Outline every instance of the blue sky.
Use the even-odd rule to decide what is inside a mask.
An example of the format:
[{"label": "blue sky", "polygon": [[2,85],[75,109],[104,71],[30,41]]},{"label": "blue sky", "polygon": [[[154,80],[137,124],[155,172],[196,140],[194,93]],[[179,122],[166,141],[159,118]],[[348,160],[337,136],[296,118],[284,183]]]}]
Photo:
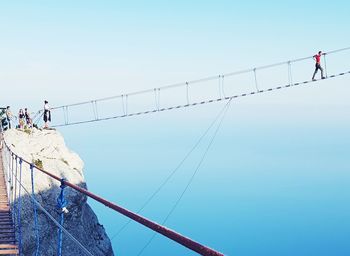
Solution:
[{"label": "blue sky", "polygon": [[37,1],[2,2],[0,13],[2,39],[0,43],[1,65],[0,73],[1,83],[22,92],[14,95],[14,104],[28,99],[35,109],[41,107],[42,98],[48,98],[53,106],[85,99],[134,91],[247,68],[310,55],[319,49],[330,50],[346,47],[349,37],[347,33],[348,16],[346,12],[348,3],[344,1],[331,2],[323,1],[286,1],[279,3],[271,2],[247,1],[238,4],[233,1],[179,1],[173,2],[151,1],[128,2],[108,1],[99,2],[93,1],[63,1],[59,2]]},{"label": "blue sky", "polygon": [[[319,50],[327,51],[350,46],[350,36],[348,32],[350,3],[346,1],[91,1],[3,1],[0,5],[0,61],[1,105],[12,105],[14,113],[22,106],[37,111],[45,98],[53,106],[140,90],[312,55]],[[170,227],[231,255],[349,255],[349,189],[345,181],[349,180],[349,166],[348,153],[350,148],[348,131],[350,127],[349,77],[340,77],[313,85],[245,98],[233,102],[211,151],[193,185],[168,223]],[[85,160],[85,174],[90,189],[133,210],[137,209],[179,161],[222,108],[222,103],[203,107],[60,129],[68,145]],[[186,183],[202,148],[144,213],[148,217],[160,222],[178,194]],[[133,223],[112,245],[122,255],[136,255],[152,233]],[[176,255],[193,255],[163,238],[158,237],[142,255],[158,255],[162,252],[172,252]],[[125,219],[98,205],[91,202],[110,235],[124,223]],[[328,69],[334,73],[350,70],[349,51],[329,60]],[[312,60],[297,69],[310,79],[314,68]],[[118,165],[112,167],[107,163],[118,156]],[[273,82],[275,78],[272,74],[267,80]]]}]

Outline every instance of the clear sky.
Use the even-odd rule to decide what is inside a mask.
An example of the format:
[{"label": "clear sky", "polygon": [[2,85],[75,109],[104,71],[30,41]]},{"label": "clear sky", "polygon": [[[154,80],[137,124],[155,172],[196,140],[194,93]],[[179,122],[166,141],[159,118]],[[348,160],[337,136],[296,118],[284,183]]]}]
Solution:
[{"label": "clear sky", "polygon": [[5,103],[8,98],[4,90],[16,91],[12,96],[11,104],[17,107],[22,103],[39,108],[43,99],[50,99],[51,105],[58,105],[96,97],[101,97],[169,84],[276,62],[314,54],[319,49],[326,51],[348,46],[349,38],[348,28],[349,18],[347,11],[349,6],[347,1],[246,1],[240,2],[230,1],[93,1],[2,1],[0,11],[0,28],[1,32],[0,51],[0,80],[2,87],[1,101]]},{"label": "clear sky", "polygon": [[[319,50],[328,51],[350,46],[350,1],[184,1],[1,1],[0,6],[0,105],[11,105],[15,113],[21,107],[39,110],[45,98],[54,106],[140,90],[312,55]],[[238,100],[233,102],[216,142],[193,185],[167,224],[172,228],[231,255],[349,255],[349,179],[350,125],[349,76],[318,82],[316,86],[295,88]],[[90,189],[133,210],[137,210],[195,142],[221,108],[222,103],[191,109],[79,126],[62,128],[67,144],[82,157],[86,164],[85,174]],[[198,160],[194,157],[183,171],[143,213],[148,217],[161,222],[177,196],[181,191]],[[122,255],[136,255],[151,236],[150,232],[134,224],[113,241],[114,249]],[[193,255],[159,236],[142,255]],[[110,236],[126,221],[106,209],[92,203]],[[350,51],[326,63],[332,73],[350,70]],[[297,68],[310,79],[315,65],[310,59],[310,64]],[[119,162],[111,167],[107,161],[117,158]],[[268,79],[274,81],[273,73]]]}]

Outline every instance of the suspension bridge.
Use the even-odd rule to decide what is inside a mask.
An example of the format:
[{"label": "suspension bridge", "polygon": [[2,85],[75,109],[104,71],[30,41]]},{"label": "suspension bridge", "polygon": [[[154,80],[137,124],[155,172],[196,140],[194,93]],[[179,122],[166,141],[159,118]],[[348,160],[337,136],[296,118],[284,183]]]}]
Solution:
[{"label": "suspension bridge", "polygon": [[[197,172],[221,124],[230,102],[234,99],[299,86],[311,85],[319,83],[321,79],[315,80],[303,79],[307,74],[297,72],[295,66],[301,63],[308,65],[312,56],[278,63],[201,79],[142,91],[105,98],[86,101],[52,108],[53,115],[56,120],[53,127],[67,126],[154,113],[223,101],[229,101],[214,121],[221,119],[213,137],[189,182],[176,204],[180,201]],[[67,204],[64,194],[64,189],[68,187],[93,199],[109,208],[150,229],[201,255],[224,255],[224,254],[170,229],[163,225],[144,217],[83,188],[78,186],[35,165],[30,161],[15,153],[12,147],[1,137],[0,181],[0,254],[23,255],[23,250],[21,224],[22,209],[21,198],[24,194],[31,198],[35,225],[34,230],[36,238],[35,243],[37,256],[40,249],[39,230],[37,222],[38,211],[43,212],[56,226],[59,233],[57,243],[57,255],[62,255],[62,240],[63,234],[76,243],[84,255],[93,255],[73,236],[64,227],[64,209]],[[58,196],[58,206],[62,210],[57,221],[36,199],[34,191],[35,184],[34,173],[39,172],[52,178],[59,184],[61,190]],[[323,53],[323,62],[325,66],[325,81],[350,74],[350,68],[342,67],[341,71],[328,68],[330,56],[349,51],[350,47]],[[281,79],[280,85],[265,87],[261,78],[264,71],[276,68],[286,71],[282,74],[273,76]],[[31,180],[31,189],[25,187],[22,182],[24,164],[29,167]],[[177,170],[177,167],[161,185],[146,203],[147,204],[160,190]],[[208,88],[212,89],[209,96],[200,97],[195,94],[196,88],[199,93]],[[238,82],[245,82],[249,85],[241,87],[242,91],[238,93],[235,89]],[[41,117],[44,111],[38,111],[36,123]],[[167,95],[180,97],[173,97],[172,101],[168,102]],[[145,98],[134,101],[130,100],[140,96]],[[62,116],[60,120],[58,116],[60,112]],[[81,115],[82,110],[87,116]],[[142,110],[135,110],[138,106]],[[185,158],[192,153],[192,149]],[[75,109],[79,113],[74,113]],[[243,75],[246,80],[242,79]]]},{"label": "suspension bridge", "polygon": [[[97,99],[93,99],[81,102],[58,106],[51,108],[52,115],[55,116],[51,127],[57,127],[81,124],[149,114],[191,107],[245,97],[274,91],[278,90],[315,84],[318,80],[311,80],[313,69],[313,56],[308,56],[300,58],[258,67],[213,76],[145,90]],[[344,58],[344,54],[350,54],[350,47],[348,47],[323,53],[323,58],[325,77],[326,80],[349,74],[350,68],[342,67],[338,68],[338,64]],[[43,110],[39,110],[36,114],[34,120],[37,124],[40,121],[43,114]],[[270,85],[275,83],[275,87]]]}]

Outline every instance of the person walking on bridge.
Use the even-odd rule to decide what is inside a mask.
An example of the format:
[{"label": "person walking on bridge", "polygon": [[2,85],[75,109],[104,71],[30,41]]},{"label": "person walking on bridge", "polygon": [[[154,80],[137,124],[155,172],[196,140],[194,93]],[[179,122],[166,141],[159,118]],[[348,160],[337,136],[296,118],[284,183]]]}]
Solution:
[{"label": "person walking on bridge", "polygon": [[323,68],[321,67],[321,63],[322,51],[319,51],[318,54],[314,55],[313,58],[314,58],[316,62],[315,65],[315,69],[312,79],[313,81],[317,80],[315,78],[315,76],[319,69],[320,71],[321,69],[321,78],[324,79],[325,79],[324,75],[323,74]]}]

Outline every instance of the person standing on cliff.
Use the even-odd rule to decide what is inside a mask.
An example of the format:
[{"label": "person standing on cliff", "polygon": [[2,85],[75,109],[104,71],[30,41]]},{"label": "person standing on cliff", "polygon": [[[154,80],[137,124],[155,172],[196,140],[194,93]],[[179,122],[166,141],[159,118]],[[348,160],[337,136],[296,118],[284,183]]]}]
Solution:
[{"label": "person standing on cliff", "polygon": [[32,128],[32,120],[30,116],[29,112],[27,108],[25,108],[25,113],[24,111],[26,122],[27,127]]},{"label": "person standing on cliff", "polygon": [[11,121],[13,117],[12,113],[10,109],[10,106],[7,106],[6,109],[5,113],[6,115],[6,119],[8,123],[8,128],[11,129]]},{"label": "person standing on cliff", "polygon": [[44,102],[44,111],[43,118],[45,123],[44,128],[44,129],[48,129],[49,127],[48,122],[51,122],[51,110],[48,104],[48,102],[46,99]]},{"label": "person standing on cliff", "polygon": [[321,63],[322,51],[319,51],[318,54],[314,55],[313,58],[314,58],[316,62],[315,65],[315,69],[312,79],[313,81],[317,80],[315,78],[315,76],[319,69],[320,71],[321,69],[321,78],[324,79],[325,79],[324,75],[323,74],[323,68],[321,67]]},{"label": "person standing on cliff", "polygon": [[23,109],[20,109],[18,114],[19,128],[20,129],[24,129],[25,121],[25,115],[23,111]]},{"label": "person standing on cliff", "polygon": [[6,121],[6,117],[3,117],[4,113],[5,115],[6,109],[7,108],[0,108],[0,136],[1,136],[5,127],[3,127],[3,123],[7,122]]}]

